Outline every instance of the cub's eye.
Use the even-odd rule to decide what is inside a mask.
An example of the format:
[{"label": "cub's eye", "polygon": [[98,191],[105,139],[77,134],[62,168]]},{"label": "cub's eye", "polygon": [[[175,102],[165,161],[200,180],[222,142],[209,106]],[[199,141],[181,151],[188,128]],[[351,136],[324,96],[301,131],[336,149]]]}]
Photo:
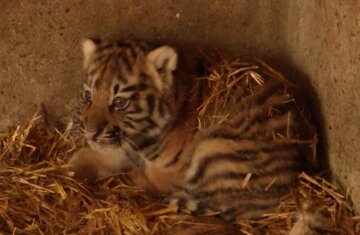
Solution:
[{"label": "cub's eye", "polygon": [[129,104],[129,100],[125,98],[120,97],[116,97],[113,101],[113,105],[116,110],[121,110],[126,108]]},{"label": "cub's eye", "polygon": [[90,91],[89,90],[85,90],[83,93],[83,100],[86,102],[90,102],[92,98],[92,95]]}]

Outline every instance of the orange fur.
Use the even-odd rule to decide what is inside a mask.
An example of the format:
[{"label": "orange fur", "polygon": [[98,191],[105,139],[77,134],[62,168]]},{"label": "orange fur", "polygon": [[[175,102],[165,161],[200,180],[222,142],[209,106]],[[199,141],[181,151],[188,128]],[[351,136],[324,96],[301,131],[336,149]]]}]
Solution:
[{"label": "orange fur", "polygon": [[[101,169],[108,169],[110,164],[103,164],[108,157],[122,160],[129,159],[136,159],[137,163],[131,175],[137,185],[155,194],[172,193],[173,202],[192,211],[202,210],[206,208],[221,212],[227,220],[239,216],[246,218],[255,218],[273,209],[284,192],[294,181],[302,166],[300,145],[274,139],[273,134],[286,130],[286,134],[290,136],[292,127],[288,125],[290,108],[282,101],[290,99],[284,96],[284,85],[277,82],[266,84],[254,94],[244,99],[236,94],[230,94],[229,105],[222,107],[229,114],[227,119],[203,130],[198,130],[197,109],[208,93],[205,81],[190,75],[190,71],[180,66],[176,70],[178,57],[175,50],[167,45],[153,49],[131,42],[111,44],[102,44],[95,46],[88,43],[86,57],[85,68],[89,76],[85,90],[87,95],[79,108],[78,127],[92,148],[101,153],[81,152],[81,161],[73,161],[78,169],[78,175],[82,175],[82,168],[97,172]],[[114,164],[110,172],[123,170],[121,164]],[[273,108],[282,109],[283,115],[270,112]],[[213,104],[208,110],[215,110],[217,104]],[[110,154],[102,149],[111,148]],[[250,175],[247,183],[244,179]],[[123,152],[115,153],[120,148]],[[99,169],[92,169],[95,164]]]}]

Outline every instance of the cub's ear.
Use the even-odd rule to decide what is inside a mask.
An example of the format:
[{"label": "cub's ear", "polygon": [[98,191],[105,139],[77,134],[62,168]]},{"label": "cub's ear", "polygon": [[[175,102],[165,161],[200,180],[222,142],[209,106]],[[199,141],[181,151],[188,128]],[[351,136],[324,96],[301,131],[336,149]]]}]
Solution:
[{"label": "cub's ear", "polygon": [[169,72],[171,72],[176,69],[177,65],[177,54],[175,50],[171,47],[167,46],[163,46],[155,49],[149,52],[147,56],[148,61],[152,62],[156,69],[161,70],[159,69],[164,69]]},{"label": "cub's ear", "polygon": [[90,60],[97,48],[97,46],[98,42],[96,40],[92,39],[86,39],[82,41],[82,47],[84,59],[83,63],[85,70],[88,67]]},{"label": "cub's ear", "polygon": [[160,90],[162,91],[165,89],[169,89],[172,84],[172,73],[177,67],[177,61],[178,57],[177,53],[172,47],[168,46],[163,46],[155,49],[149,52],[147,56],[147,62],[153,65],[154,67],[158,72],[161,71],[161,77],[155,81]]}]

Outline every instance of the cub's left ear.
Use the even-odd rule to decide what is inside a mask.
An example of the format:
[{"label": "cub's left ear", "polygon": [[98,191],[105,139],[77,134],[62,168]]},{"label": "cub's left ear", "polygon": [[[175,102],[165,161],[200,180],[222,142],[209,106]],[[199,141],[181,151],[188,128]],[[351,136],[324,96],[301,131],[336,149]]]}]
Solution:
[{"label": "cub's left ear", "polygon": [[154,81],[159,90],[163,92],[169,91],[170,88],[173,82],[172,72],[176,69],[177,65],[177,54],[175,50],[171,47],[167,46],[163,46],[155,49],[149,52],[147,56],[147,63],[151,64],[156,70],[154,75]]},{"label": "cub's left ear", "polygon": [[95,52],[97,48],[97,42],[95,40],[91,39],[86,39],[82,41],[82,47],[84,59],[83,64],[86,70],[90,62],[91,57],[92,57]]}]

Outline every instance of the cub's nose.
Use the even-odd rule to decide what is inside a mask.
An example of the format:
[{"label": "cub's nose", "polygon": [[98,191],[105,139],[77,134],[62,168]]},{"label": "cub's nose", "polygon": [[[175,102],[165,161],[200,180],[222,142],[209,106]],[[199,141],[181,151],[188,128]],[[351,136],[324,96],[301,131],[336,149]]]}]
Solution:
[{"label": "cub's nose", "polygon": [[85,136],[86,139],[96,141],[98,137],[102,135],[105,131],[106,128],[108,124],[107,122],[103,122],[98,125],[94,126],[94,125],[90,128],[84,128],[86,129]]}]

